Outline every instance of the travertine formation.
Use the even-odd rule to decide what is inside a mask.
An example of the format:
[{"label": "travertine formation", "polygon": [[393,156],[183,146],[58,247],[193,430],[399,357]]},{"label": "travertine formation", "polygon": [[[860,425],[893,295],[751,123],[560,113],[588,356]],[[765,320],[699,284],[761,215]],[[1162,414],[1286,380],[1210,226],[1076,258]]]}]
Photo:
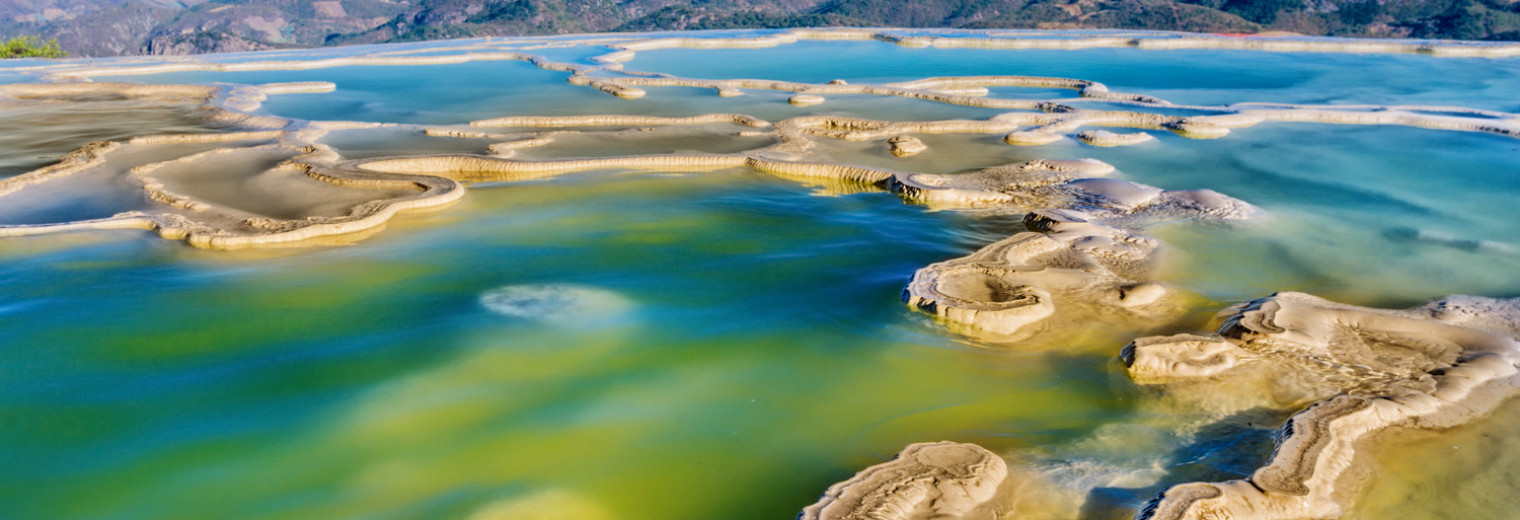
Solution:
[{"label": "travertine formation", "polygon": [[888,140],[891,153],[896,156],[901,157],[913,156],[925,151],[929,148],[919,139],[910,135],[899,135]]},{"label": "travertine formation", "polygon": [[1520,299],[1500,300],[1461,296],[1445,298],[1408,311],[1377,310],[1338,304],[1300,293],[1281,293],[1225,310],[1217,335],[1143,338],[1124,348],[1122,357],[1135,380],[1151,383],[1210,380],[1232,387],[1231,392],[1258,398],[1257,405],[1289,409],[1313,402],[1280,428],[1276,450],[1268,463],[1246,480],[1212,483],[1192,483],[1173,486],[1142,509],[1137,518],[1145,520],[1230,518],[1269,519],[1337,518],[1369,476],[1357,470],[1360,450],[1380,433],[1396,428],[1442,429],[1461,424],[1488,413],[1520,385]]},{"label": "travertine formation", "polygon": [[907,173],[857,166],[770,160],[765,150],[748,154],[687,156],[665,155],[633,157],[532,161],[496,157],[452,155],[359,161],[350,165],[361,170],[392,173],[412,172],[471,181],[524,180],[606,168],[700,171],[745,167],[781,177],[828,186],[852,186],[854,190],[883,189],[898,193],[906,201],[943,209],[987,209],[1025,215],[1030,232],[1020,233],[964,258],[936,264],[919,271],[904,292],[905,302],[944,319],[960,332],[1008,340],[1025,326],[1053,315],[1060,300],[1065,319],[1161,320],[1181,309],[1165,287],[1149,282],[1147,274],[1158,243],[1133,231],[1149,224],[1187,220],[1235,222],[1257,218],[1262,212],[1249,204],[1208,190],[1169,191],[1117,179],[1100,178],[1113,172],[1113,167],[1097,160],[1033,161],[957,175]]},{"label": "travertine formation", "polygon": [[[1293,519],[1341,517],[1371,477],[1367,448],[1404,429],[1443,430],[1481,418],[1514,393],[1520,382],[1520,301],[1453,295],[1411,310],[1385,310],[1343,305],[1301,293],[1281,293],[1221,311],[1216,334],[1140,338],[1123,349],[1121,357],[1135,381],[1163,388],[1167,394],[1186,394],[1183,403],[1207,402],[1216,407],[1206,415],[1271,417],[1261,410],[1299,410],[1278,429],[1275,450],[1266,464],[1245,479],[1225,482],[1198,482],[1173,485],[1147,504],[1137,504],[1137,519]],[[1014,504],[1043,497],[1023,497],[1022,493],[1050,493],[1036,482],[1045,471],[1019,464],[998,472],[1004,479],[1000,489],[969,505],[926,515],[915,490],[911,476],[867,477],[881,470],[897,471],[915,465],[893,461],[870,468],[830,489],[819,503],[804,510],[804,518],[965,519],[1022,517],[1026,512]],[[845,502],[840,496],[897,498]],[[918,468],[925,475],[938,475],[938,469]],[[1072,517],[1075,510],[1054,517]]]},{"label": "travertine formation", "polygon": [[1154,136],[1141,132],[1125,134],[1119,134],[1102,130],[1090,130],[1076,134],[1077,139],[1087,144],[1104,147],[1123,146],[1138,144],[1155,140]]},{"label": "travertine formation", "polygon": [[869,520],[886,519],[927,520],[953,518],[978,519],[997,519],[999,512],[992,502],[1009,472],[1002,457],[975,445],[949,442],[910,444],[892,460],[864,469],[850,479],[831,486],[818,502],[804,509],[798,520]]},{"label": "travertine formation", "polygon": [[[64,181],[71,177],[119,177],[142,188],[147,206],[98,219],[48,224],[0,226],[0,236],[17,236],[86,229],[144,229],[200,247],[217,249],[347,243],[378,231],[398,212],[443,206],[458,200],[464,193],[461,184],[446,178],[405,174],[380,174],[338,166],[336,152],[316,142],[327,130],[282,119],[248,115],[220,105],[219,90],[211,87],[153,86],[107,83],[80,83],[53,90],[31,85],[0,85],[0,92],[14,99],[56,102],[112,96],[123,100],[152,99],[178,101],[202,107],[208,120],[231,126],[233,132],[141,136],[125,142],[104,142],[85,146],[54,165],[0,181],[0,196],[22,196],[29,187]],[[167,170],[213,171],[263,162],[272,166],[242,179],[263,179],[262,184],[275,191],[289,190],[274,201],[308,201],[291,215],[214,202],[173,189],[158,177]],[[158,150],[197,149],[196,144],[207,151],[136,165],[111,160],[118,155],[155,156]],[[321,198],[323,186],[357,190],[358,198],[334,213],[323,209],[336,201]],[[274,84],[260,89],[265,93],[300,89]],[[251,128],[282,128],[278,130],[239,131]]]},{"label": "travertine formation", "polygon": [[788,102],[794,105],[801,106],[810,106],[820,104],[825,102],[825,98],[821,96],[809,94],[798,94],[791,96],[788,100]]},{"label": "travertine formation", "polygon": [[[614,49],[584,64],[560,63],[527,52],[535,45],[480,39],[442,48],[356,51],[349,55],[313,60],[247,61],[194,58],[120,60],[109,66],[74,61],[6,69],[41,83],[0,85],[0,109],[34,104],[149,100],[195,107],[207,133],[154,135],[84,145],[58,163],[0,181],[0,197],[26,197],[56,183],[98,183],[141,191],[141,205],[101,219],[0,226],[0,237],[89,229],[144,229],[197,246],[217,249],[346,243],[379,231],[399,212],[446,206],[464,196],[466,183],[528,180],[590,170],[711,171],[745,169],[827,188],[835,193],[882,190],[930,208],[1023,216],[1024,229],[966,256],[919,269],[903,293],[904,300],[965,334],[1005,341],[1025,338],[1066,323],[1114,320],[1157,326],[1184,309],[1176,291],[1149,277],[1160,243],[1142,234],[1146,226],[1177,221],[1242,222],[1262,215],[1252,205],[1209,190],[1169,191],[1113,177],[1114,167],[1096,160],[1036,160],[949,175],[845,164],[821,151],[826,139],[874,143],[876,153],[903,158],[934,153],[919,136],[951,134],[997,135],[1009,145],[1036,146],[1068,140],[1104,147],[1154,142],[1161,131],[1199,140],[1225,137],[1234,129],[1270,122],[1396,125],[1520,137],[1520,115],[1459,107],[1244,103],[1188,107],[1081,79],[1028,76],[935,77],[887,83],[836,80],[814,83],[758,79],[698,79],[625,68],[639,51],[673,48],[760,48],[813,40],[879,41],[909,47],[1020,49],[1138,48],[1143,49],[1217,48],[1320,52],[1415,52],[1443,56],[1509,56],[1520,54],[1520,45],[1502,44],[1370,41],[1310,38],[1240,38],[1143,32],[1103,35],[989,32],[954,38],[916,31],[803,29],[742,38],[648,38],[613,34],[580,42]],[[1410,311],[1383,311],[1335,304],[1306,295],[1284,293],[1229,310],[1217,334],[1138,339],[1122,354],[1132,378],[1180,392],[1196,387],[1236,396],[1215,406],[1302,410],[1284,425],[1272,461],[1245,481],[1175,485],[1143,509],[1140,518],[1316,518],[1337,516],[1358,486],[1358,452],[1378,432],[1400,427],[1441,428],[1484,414],[1516,384],[1518,301],[1453,297]],[[501,60],[519,61],[565,75],[566,82],[634,101],[661,87],[705,88],[729,98],[755,89],[782,93],[798,115],[775,121],[728,113],[675,117],[620,114],[493,117],[454,127],[283,119],[256,113],[269,95],[330,92],[337,86],[326,81],[242,86],[147,85],[91,82],[92,78],[194,71],[306,70],[350,66],[425,66]],[[999,518],[1009,470],[1002,457],[970,444],[938,443],[910,445],[902,454],[829,489],[803,516],[809,519]],[[624,153],[536,160],[547,147],[617,133],[658,135],[673,128],[757,140],[732,153]],[[481,305],[503,315],[550,321],[589,306],[596,312],[623,308],[616,297],[573,286],[510,287],[481,295]],[[347,158],[322,142],[324,135],[383,127],[435,138],[481,140],[480,153]],[[829,113],[825,96],[879,96],[997,110],[981,119],[885,121]],[[1513,253],[1512,247],[1397,229],[1389,238],[1429,240],[1460,248]],[[1044,100],[994,97],[993,88],[1063,89],[1075,97]],[[206,185],[246,187],[234,196]],[[489,514],[518,514],[515,501]],[[1133,110],[1084,109],[1092,104]]]},{"label": "travertine formation", "polygon": [[[559,63],[486,43],[460,46],[456,54],[414,55],[391,53],[291,62],[173,62],[105,68],[67,65],[37,68],[37,75],[78,80],[97,75],[145,74],[170,71],[306,69],[356,65],[429,65],[481,60],[518,60],[570,74],[569,81],[634,99],[648,86],[710,87],[730,96],[751,88],[793,92],[792,103],[810,105],[829,93],[891,96],[1012,110],[983,120],[881,121],[842,116],[802,115],[773,123],[740,113],[681,117],[616,115],[500,117],[473,121],[470,126],[552,130],[508,135],[433,126],[418,129],[431,137],[498,140],[486,147],[493,155],[420,156],[346,161],[318,142],[323,133],[375,126],[337,122],[297,122],[249,114],[270,94],[332,91],[328,83],[281,84],[232,88],[83,83],[5,86],[1,94],[15,100],[107,94],[124,98],[170,98],[203,104],[210,119],[240,127],[238,132],[192,136],[140,137],[125,146],[194,142],[273,142],[291,153],[275,170],[304,172],[308,178],[335,186],[389,189],[341,214],[310,214],[298,219],[240,211],[178,192],[155,180],[151,172],[165,165],[143,164],[134,170],[150,202],[167,209],[131,211],[92,221],[0,227],[0,235],[20,235],[75,229],[144,228],[206,248],[343,242],[379,230],[397,211],[444,205],[464,195],[459,182],[527,180],[596,169],[707,171],[743,167],[837,190],[890,189],[909,201],[935,208],[1034,212],[1044,235],[1019,234],[966,258],[938,264],[919,272],[904,298],[966,331],[1007,335],[1055,313],[1054,301],[1070,301],[1070,317],[1080,308],[1103,308],[1099,315],[1157,319],[1169,305],[1166,288],[1149,282],[1144,268],[1158,245],[1135,232],[1147,224],[1181,220],[1241,221],[1260,213],[1249,205],[1210,191],[1169,192],[1117,179],[1103,179],[1113,168],[1094,161],[1037,161],[955,175],[903,172],[833,163],[815,152],[817,138],[885,142],[893,155],[905,158],[928,150],[914,134],[1001,134],[1010,145],[1040,145],[1072,137],[1097,146],[1131,145],[1155,139],[1151,134],[1081,129],[1090,126],[1166,130],[1188,137],[1215,139],[1235,128],[1271,120],[1366,124],[1393,124],[1517,135],[1513,115],[1449,107],[1326,107],[1262,104],[1187,108],[1212,114],[1188,116],[1083,109],[1058,101],[986,98],[990,87],[1050,88],[1075,90],[1082,98],[1144,106],[1177,107],[1154,97],[1112,92],[1103,84],[1079,79],[1020,76],[937,77],[886,84],[855,83],[839,80],[816,84],[763,80],[699,80],[622,69],[637,50],[676,47],[764,47],[811,39],[880,38],[872,31],[794,31],[772,36],[746,39],[661,39],[618,44],[618,52],[599,58],[600,67]],[[737,125],[748,129],[736,135],[772,137],[774,145],[736,154],[615,156],[549,160],[518,159],[523,150],[547,146],[578,128],[648,128]],[[114,147],[97,145],[54,167],[0,182],[1,194],[103,165]],[[1028,45],[1107,45],[1120,43],[1090,39],[1054,39]],[[962,45],[914,37],[884,39],[906,45]],[[210,152],[177,161],[215,159]]]},{"label": "travertine formation", "polygon": [[1050,234],[1024,232],[985,247],[971,255],[931,265],[917,271],[902,295],[909,305],[941,317],[959,331],[975,335],[1014,336],[1024,328],[1057,315],[1072,322],[1096,320],[1161,320],[1181,308],[1169,295],[1169,287],[1142,281],[1144,269],[1157,245],[1154,240],[1108,228],[1084,225],[1074,218],[1060,223],[1086,228]]},{"label": "travertine formation", "polygon": [[1093,160],[1071,161],[1046,160],[994,168],[957,176],[914,174],[899,177],[892,187],[906,199],[939,208],[1007,207],[1025,214],[1028,231],[990,245],[969,256],[931,265],[918,271],[904,292],[904,300],[912,306],[941,317],[961,331],[1011,337],[1028,326],[1059,314],[1064,320],[1123,320],[1160,322],[1181,309],[1168,287],[1150,282],[1148,274],[1159,243],[1133,231],[1147,224],[1180,220],[1244,221],[1257,217],[1262,212],[1249,204],[1208,190],[1173,192],[1117,179],[1100,178],[1114,170],[1110,165]]}]

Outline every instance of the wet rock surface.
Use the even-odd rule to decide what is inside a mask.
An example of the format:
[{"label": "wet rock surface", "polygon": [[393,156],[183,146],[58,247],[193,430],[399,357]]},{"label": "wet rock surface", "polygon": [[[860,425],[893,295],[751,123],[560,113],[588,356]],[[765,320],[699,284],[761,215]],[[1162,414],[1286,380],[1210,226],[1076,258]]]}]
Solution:
[{"label": "wet rock surface", "polygon": [[[1153,384],[1211,380],[1235,387],[1234,392],[1255,396],[1258,405],[1290,409],[1310,403],[1278,429],[1276,449],[1268,463],[1245,480],[1181,484],[1164,491],[1140,512],[1138,519],[1273,518],[1337,518],[1371,476],[1357,468],[1366,462],[1367,443],[1376,441],[1377,434],[1402,428],[1444,429],[1487,415],[1520,384],[1520,301],[1461,296],[1448,297],[1414,309],[1398,311],[1349,306],[1298,293],[1281,293],[1225,310],[1217,335],[1143,338],[1125,348],[1122,357],[1135,379]],[[1201,385],[1216,392],[1220,385]],[[1178,393],[1190,391],[1179,383]]]},{"label": "wet rock surface", "polygon": [[997,511],[989,506],[1009,473],[1002,457],[975,445],[949,442],[911,444],[892,460],[864,469],[850,479],[830,487],[818,502],[804,509],[798,518],[802,520],[866,520],[995,519]]}]

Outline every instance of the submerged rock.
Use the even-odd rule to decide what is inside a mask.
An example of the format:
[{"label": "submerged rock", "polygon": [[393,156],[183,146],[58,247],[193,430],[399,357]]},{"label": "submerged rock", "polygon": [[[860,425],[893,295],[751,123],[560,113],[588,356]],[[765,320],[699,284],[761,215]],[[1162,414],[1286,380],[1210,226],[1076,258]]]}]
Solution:
[{"label": "submerged rock", "polygon": [[501,500],[490,504],[470,514],[466,520],[611,520],[615,517],[604,507],[587,496],[567,490],[555,489],[547,489],[531,493],[524,496]]},{"label": "submerged rock", "polygon": [[[1137,520],[1274,519],[1338,518],[1373,477],[1366,465],[1373,442],[1386,442],[1382,433],[1400,429],[1445,430],[1485,416],[1514,393],[1520,377],[1520,300],[1452,296],[1409,310],[1373,309],[1335,303],[1306,294],[1285,292],[1223,310],[1215,335],[1185,334],[1137,339],[1121,351],[1121,358],[1134,381],[1149,385],[1166,384],[1167,404],[1216,403],[1201,416],[1247,421],[1243,426],[1260,432],[1262,421],[1284,421],[1273,438],[1276,448],[1267,463],[1240,480],[1175,484],[1142,506]],[[962,484],[970,473],[908,458],[928,446],[949,445],[964,455],[985,452],[969,444],[910,445],[897,460],[878,465],[830,488],[821,501],[805,510],[802,519],[847,518],[1015,518],[1055,511],[1046,506],[1082,507],[1083,515],[1103,508],[1091,495],[1025,510],[1019,505],[1046,500],[1058,489],[1040,481],[1057,475],[1018,461],[987,465],[980,479],[1001,478],[1003,484],[984,484],[996,491],[958,495],[952,503],[929,491]],[[1232,440],[1224,450],[1252,450],[1253,445]],[[1148,477],[1122,486],[1136,490],[1149,486]],[[1099,482],[1111,482],[1115,471],[1099,469]],[[1113,428],[1129,436],[1153,427]],[[1106,514],[1118,513],[1126,505],[1114,502]],[[1103,446],[1131,442],[1108,437]],[[1068,509],[1059,518],[1077,514]]]},{"label": "submerged rock", "polygon": [[890,182],[890,188],[908,201],[939,209],[963,209],[1001,206],[1022,209],[1030,209],[1068,205],[1073,199],[1060,188],[1079,179],[1106,176],[1116,171],[1112,166],[1097,160],[1085,159],[1081,160],[1038,160],[993,167],[963,174],[951,175],[920,173],[898,175]]},{"label": "submerged rock", "polygon": [[505,316],[552,324],[583,326],[609,323],[627,314],[634,306],[633,302],[618,293],[598,288],[565,284],[543,284],[539,285],[519,285],[507,286],[483,292],[479,297],[480,304],[492,312]]},{"label": "submerged rock", "polygon": [[1410,241],[1442,246],[1458,250],[1478,253],[1499,254],[1511,256],[1520,256],[1520,248],[1505,243],[1488,240],[1462,238],[1434,231],[1421,230],[1407,227],[1397,227],[1386,230],[1383,234],[1387,239],[1403,242]]}]

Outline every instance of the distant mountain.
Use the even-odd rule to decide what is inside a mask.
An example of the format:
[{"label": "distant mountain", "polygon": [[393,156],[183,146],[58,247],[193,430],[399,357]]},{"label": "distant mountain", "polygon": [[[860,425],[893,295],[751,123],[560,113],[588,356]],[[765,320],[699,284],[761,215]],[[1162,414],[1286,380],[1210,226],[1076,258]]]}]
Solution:
[{"label": "distant mountain", "polygon": [[1316,35],[1437,38],[1484,40],[1520,40],[1520,0],[768,0],[85,0],[0,0],[0,37],[27,35],[58,39],[66,51],[81,56],[152,54],[187,54],[466,37],[589,32],[845,26],[993,28],[1121,28],[1243,33],[1282,31]]},{"label": "distant mountain", "polygon": [[412,7],[406,3],[383,0],[240,0],[236,1],[174,0],[0,0],[0,35],[34,35],[46,38],[58,38],[64,49],[76,55],[97,56],[144,54],[187,54],[320,46],[329,35],[361,32],[385,23]]}]

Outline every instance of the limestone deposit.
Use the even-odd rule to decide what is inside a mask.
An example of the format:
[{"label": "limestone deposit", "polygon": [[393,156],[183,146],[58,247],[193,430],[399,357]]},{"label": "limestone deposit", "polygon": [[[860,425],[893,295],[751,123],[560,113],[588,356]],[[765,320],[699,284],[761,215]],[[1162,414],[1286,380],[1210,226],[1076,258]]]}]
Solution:
[{"label": "limestone deposit", "polygon": [[[1146,234],[1148,227],[1181,222],[1232,224],[1260,220],[1266,213],[1251,204],[1211,190],[1166,190],[1120,178],[1114,166],[1092,159],[1025,160],[961,171],[916,171],[910,166],[954,148],[937,142],[931,155],[921,136],[981,136],[1019,147],[1077,141],[1093,146],[1175,146],[1160,130],[1191,139],[1228,138],[1232,130],[1259,125],[1386,125],[1520,137],[1520,116],[1502,111],[1427,105],[1301,105],[1247,102],[1184,106],[1154,96],[1116,91],[1087,79],[1012,75],[935,77],[880,83],[850,79],[815,83],[769,79],[702,79],[636,69],[638,52],[660,49],[763,48],[814,40],[854,40],[909,47],[1008,49],[1130,48],[1144,50],[1216,48],[1286,52],[1389,52],[1498,57],[1520,54],[1515,44],[1228,37],[1143,32],[1106,36],[990,33],[954,38],[901,30],[805,30],[739,38],[653,38],[622,34],[558,41],[539,46],[601,45],[613,51],[579,63],[555,61],[508,42],[490,39],[411,51],[355,50],[350,55],[310,60],[167,58],[104,64],[73,60],[6,70],[33,83],[0,84],[0,109],[78,103],[168,102],[197,114],[200,133],[149,133],[79,146],[55,163],[0,181],[0,198],[29,198],[42,188],[94,182],[131,193],[139,204],[103,218],[0,226],[0,237],[88,230],[137,229],[211,249],[345,244],[379,232],[402,212],[441,208],[464,198],[471,183],[530,181],[580,172],[734,173],[768,175],[822,188],[825,193],[887,192],[928,209],[1020,218],[1023,226],[965,256],[945,259],[917,270],[903,292],[903,301],[957,333],[1003,344],[1069,326],[1122,322],[1136,329],[1161,327],[1186,310],[1185,293],[1153,274],[1166,245]],[[1269,463],[1244,480],[1173,485],[1140,511],[1141,519],[1326,518],[1340,516],[1362,486],[1364,449],[1386,431],[1448,428],[1484,415],[1517,384],[1520,301],[1453,296],[1413,310],[1393,311],[1348,306],[1297,293],[1282,293],[1226,310],[1215,333],[1139,338],[1121,353],[1130,378],[1176,397],[1192,393],[1221,413],[1260,408],[1293,416],[1282,425]],[[415,67],[513,60],[561,75],[569,87],[618,97],[634,107],[625,114],[480,115],[466,127],[287,119],[258,112],[270,96],[335,92],[337,84],[319,81],[260,85],[146,85],[93,79],[166,73],[307,70],[357,66]],[[802,514],[806,519],[1000,518],[1010,470],[1002,457],[972,444],[919,444],[832,487]],[[479,306],[502,317],[541,324],[572,325],[627,313],[633,304],[614,293],[574,285],[508,286],[480,294]],[[664,128],[756,139],[751,149],[721,153],[639,151],[570,158],[535,155],[554,144]],[[794,106],[775,121],[740,113],[650,115],[640,106],[682,87],[706,89],[724,98],[768,91]],[[345,158],[323,138],[378,127],[427,138],[480,140],[478,151]],[[956,119],[873,119],[834,112],[865,96],[980,110]],[[1472,252],[1515,254],[1506,244],[1396,228],[1387,238],[1425,241]],[[882,162],[856,164],[830,156],[828,151],[852,142]],[[998,96],[1005,89],[1061,89],[1061,100]],[[491,514],[516,514],[516,501]]]},{"label": "limestone deposit", "polygon": [[1239,222],[1260,218],[1263,212],[1249,204],[1208,190],[1169,191],[1118,179],[1102,178],[1115,170],[1112,166],[1095,160],[1059,161],[1045,159],[957,175],[908,174],[894,177],[891,188],[907,200],[938,208],[990,208],[1025,213],[1027,231],[986,247],[969,256],[932,265],[918,271],[904,293],[905,303],[953,323],[958,330],[1011,336],[1030,325],[1058,315],[1062,320],[1121,319],[1162,321],[1178,309],[1170,288],[1150,282],[1149,271],[1160,243],[1137,232],[1142,226],[1179,220]]},{"label": "limestone deposit", "polygon": [[922,141],[914,137],[906,135],[901,135],[890,139],[889,138],[888,142],[892,154],[899,157],[904,157],[916,155],[929,149]]},{"label": "limestone deposit", "polygon": [[[51,101],[62,96],[113,96],[126,102],[141,98],[168,99],[205,107],[206,118],[236,124],[230,133],[140,136],[125,143],[97,143],[80,149],[55,165],[0,181],[0,196],[24,196],[28,187],[67,181],[78,176],[119,176],[140,187],[149,206],[98,219],[59,223],[0,226],[0,236],[17,236],[90,229],[143,229],[196,246],[217,249],[344,243],[377,232],[398,212],[450,205],[464,195],[462,186],[449,179],[402,174],[382,175],[335,166],[331,150],[314,142],[326,132],[312,128],[284,131],[239,131],[243,128],[291,125],[287,120],[272,125],[270,118],[259,116],[238,117],[241,113],[216,105],[217,91],[211,88],[150,88],[128,84],[86,83],[56,91],[25,85],[8,86],[7,94],[25,98],[44,96]],[[317,208],[331,204],[304,193],[299,185],[289,185],[290,192],[276,197],[281,200],[308,198],[310,211],[294,219],[237,208],[169,187],[155,176],[158,172],[197,163],[216,164],[229,155],[256,151],[285,159],[260,176],[271,178],[304,178],[321,185],[369,191],[378,197],[358,201],[339,211],[324,214]],[[218,148],[169,160],[129,166],[114,163],[111,157],[127,154],[147,154],[154,149],[165,149],[188,144],[217,144]],[[288,181],[280,181],[270,187],[278,191]],[[246,202],[259,206],[254,198]]]},{"label": "limestone deposit", "polygon": [[789,98],[788,102],[794,105],[801,106],[810,106],[820,104],[824,102],[825,98],[821,96],[808,94],[797,94]]},{"label": "limestone deposit", "polygon": [[[1487,415],[1520,384],[1520,299],[1500,300],[1460,296],[1437,300],[1415,309],[1396,311],[1349,306],[1298,293],[1281,293],[1231,308],[1221,314],[1221,324],[1215,335],[1142,338],[1125,348],[1122,357],[1133,378],[1151,384],[1174,383],[1187,392],[1186,381],[1218,381],[1240,394],[1256,395],[1259,405],[1291,409],[1312,402],[1281,426],[1271,460],[1246,480],[1180,484],[1167,490],[1142,509],[1137,519],[1206,519],[1224,514],[1237,519],[1339,518],[1371,475],[1357,469],[1366,462],[1363,453],[1379,434],[1403,428],[1442,430]],[[1202,386],[1218,391],[1218,384]]]},{"label": "limestone deposit", "polygon": [[1112,132],[1101,130],[1090,130],[1076,134],[1077,139],[1089,145],[1106,147],[1134,145],[1154,140],[1154,136],[1144,133],[1117,134]]},{"label": "limestone deposit", "polygon": [[850,479],[830,487],[818,502],[804,509],[799,520],[851,520],[862,519],[898,520],[940,518],[990,519],[999,517],[992,501],[1009,472],[1002,458],[976,445],[948,442],[911,444],[892,460],[863,470]]},{"label": "limestone deposit", "polygon": [[[920,268],[904,292],[904,300],[911,306],[937,315],[964,332],[1012,336],[1031,325],[1058,316],[1063,321],[1106,319],[1159,319],[1176,309],[1176,301],[1167,301],[1170,288],[1122,276],[1136,264],[1144,264],[1156,245],[1151,239],[1119,233],[1075,232],[1053,235],[1027,231],[988,246],[968,256]],[[1096,254],[1089,247],[1101,241],[1104,252]]]}]

